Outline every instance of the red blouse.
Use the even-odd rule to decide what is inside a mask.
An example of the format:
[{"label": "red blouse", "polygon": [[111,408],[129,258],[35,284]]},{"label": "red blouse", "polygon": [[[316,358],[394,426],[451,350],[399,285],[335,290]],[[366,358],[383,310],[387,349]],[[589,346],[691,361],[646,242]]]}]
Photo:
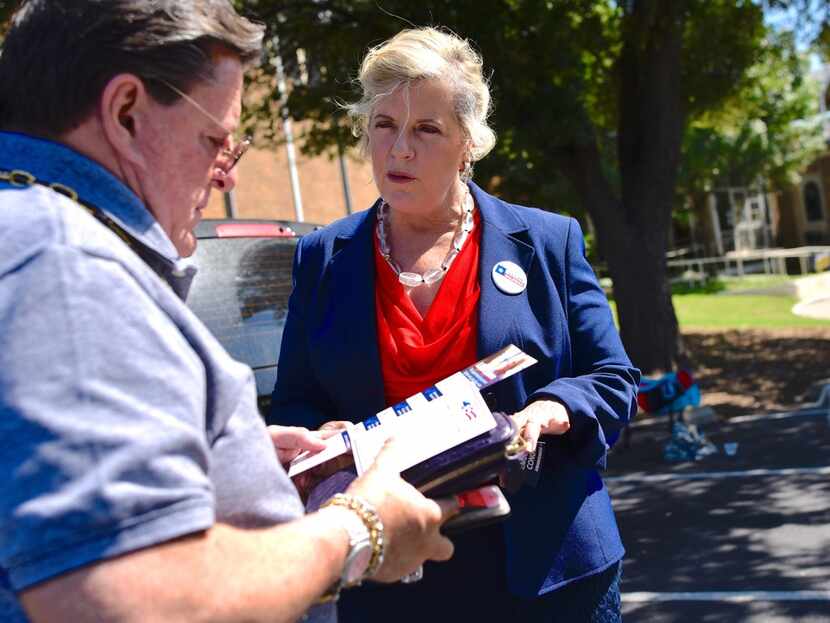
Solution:
[{"label": "red blouse", "polygon": [[445,276],[425,317],[417,310],[392,269],[380,253],[377,234],[374,239],[376,274],[376,312],[378,341],[386,405],[395,404],[477,361],[478,304],[480,295],[479,281],[480,219],[476,211],[474,229]]}]

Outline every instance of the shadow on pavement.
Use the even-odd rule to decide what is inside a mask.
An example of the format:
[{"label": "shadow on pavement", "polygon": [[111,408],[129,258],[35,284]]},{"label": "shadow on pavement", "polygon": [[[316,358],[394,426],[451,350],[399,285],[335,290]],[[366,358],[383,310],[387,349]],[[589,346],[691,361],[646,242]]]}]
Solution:
[{"label": "shadow on pavement", "polygon": [[711,603],[681,602],[674,603],[624,604],[623,608],[624,622],[630,623],[735,623],[753,621],[768,623],[828,623],[828,603],[787,602],[783,603],[758,602],[750,603],[722,603],[713,608]]},{"label": "shadow on pavement", "polygon": [[[624,613],[627,623],[731,621],[766,623],[790,621],[830,621],[830,600],[742,602],[716,601],[625,602],[625,594],[652,593],[746,591],[829,591],[830,582],[830,428],[826,414],[714,423],[701,429],[721,452],[697,462],[667,463],[662,458],[662,448],[669,437],[667,423],[661,422],[638,429],[628,450],[613,449],[606,477],[627,552],[623,578]],[[739,443],[735,457],[725,456],[722,450],[725,441]],[[657,481],[647,479],[652,475],[678,475],[682,477]],[[749,470],[773,470],[753,474]]]}]

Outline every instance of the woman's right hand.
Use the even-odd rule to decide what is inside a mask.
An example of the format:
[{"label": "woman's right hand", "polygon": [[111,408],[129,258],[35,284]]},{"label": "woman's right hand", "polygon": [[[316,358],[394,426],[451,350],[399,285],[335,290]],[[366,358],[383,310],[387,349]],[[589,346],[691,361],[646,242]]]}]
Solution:
[{"label": "woman's right hand", "polygon": [[[353,455],[350,453],[346,453],[314,468],[309,471],[318,477],[318,481],[323,479],[338,471],[350,468],[354,464]],[[354,423],[346,421],[331,421],[323,424],[318,430],[322,438],[327,439],[336,435],[341,431],[345,430]]]},{"label": "woman's right hand", "polygon": [[412,486],[400,478],[397,446],[399,442],[388,440],[376,458],[371,468],[350,485],[347,492],[363,498],[376,508],[384,527],[384,536],[387,546],[383,564],[372,579],[381,582],[395,582],[414,571],[427,560],[446,561],[453,555],[453,543],[439,532],[441,525],[459,511],[455,498],[432,500],[425,497]]},{"label": "woman's right hand", "polygon": [[[354,463],[352,453],[348,453],[327,461],[307,471],[295,476],[292,480],[300,495],[301,499],[305,504],[311,491],[321,482],[336,472],[351,468]],[[348,428],[352,423],[345,421],[330,421],[322,425],[317,432],[321,439],[325,440]]]},{"label": "woman's right hand", "polygon": [[339,431],[346,429],[354,423],[347,421],[329,421],[320,426],[318,430],[322,433],[327,433],[323,436],[332,436]]}]

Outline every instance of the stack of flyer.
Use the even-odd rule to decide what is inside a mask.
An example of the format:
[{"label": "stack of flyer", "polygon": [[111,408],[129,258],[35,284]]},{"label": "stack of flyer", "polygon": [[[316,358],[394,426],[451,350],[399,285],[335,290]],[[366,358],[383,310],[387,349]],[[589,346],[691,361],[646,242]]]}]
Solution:
[{"label": "stack of flyer", "polygon": [[327,447],[320,452],[300,454],[289,466],[288,475],[292,477],[334,458],[352,452],[357,472],[361,474],[369,468],[386,440],[393,436],[406,439],[406,444],[401,444],[398,469],[402,471],[494,428],[497,424],[479,391],[536,363],[535,359],[511,344],[496,353],[400,402],[359,423],[353,425],[327,440]]}]

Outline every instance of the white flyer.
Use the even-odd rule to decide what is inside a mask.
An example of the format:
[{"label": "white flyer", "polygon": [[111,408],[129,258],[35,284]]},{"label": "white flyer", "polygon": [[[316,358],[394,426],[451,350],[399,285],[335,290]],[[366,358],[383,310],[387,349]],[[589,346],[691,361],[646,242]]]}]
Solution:
[{"label": "white flyer", "polygon": [[289,466],[288,475],[292,477],[338,456],[352,451],[358,474],[363,473],[372,463],[387,439],[393,436],[402,440],[399,467],[400,471],[495,428],[496,422],[479,391],[536,363],[535,359],[512,344],[441,381],[433,386],[352,426],[327,440],[326,449],[313,454],[306,452],[294,459]]},{"label": "white flyer", "polygon": [[402,471],[420,462],[488,431],[496,426],[496,422],[474,383],[460,373],[456,373],[433,386],[380,413],[366,422],[373,421],[370,426],[358,426],[351,430],[351,445],[358,474],[363,473],[372,463],[386,440],[392,435],[401,440],[398,469]]},{"label": "white flyer", "polygon": [[289,465],[288,476],[292,477],[348,452],[351,448],[350,436],[349,431],[358,426],[357,424],[344,431],[327,439],[325,449],[314,453],[306,451],[297,456]]}]

